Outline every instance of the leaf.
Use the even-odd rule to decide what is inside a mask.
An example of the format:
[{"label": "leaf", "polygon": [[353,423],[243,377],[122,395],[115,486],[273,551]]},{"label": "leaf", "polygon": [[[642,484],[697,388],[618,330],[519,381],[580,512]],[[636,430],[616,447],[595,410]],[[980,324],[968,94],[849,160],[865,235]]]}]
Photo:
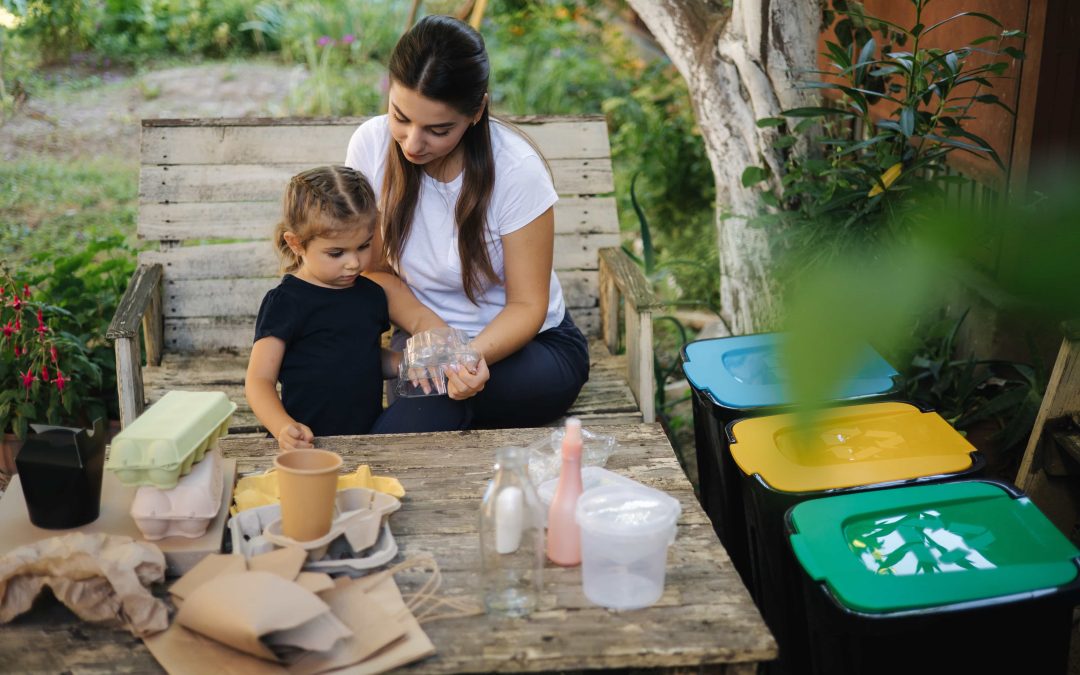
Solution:
[{"label": "leaf", "polygon": [[776,195],[768,191],[764,191],[761,195],[762,201],[769,206],[776,208],[780,208],[780,204],[779,200]]},{"label": "leaf", "polygon": [[857,76],[856,81],[860,81],[862,72],[858,69],[862,67],[863,71],[868,62],[873,58],[877,45],[876,41],[872,38],[866,42],[866,43],[860,51],[857,61],[857,67],[856,72]]},{"label": "leaf", "polygon": [[795,145],[798,140],[797,137],[790,135],[783,135],[776,139],[772,146],[775,149],[785,149]]},{"label": "leaf", "polygon": [[645,274],[651,274],[655,266],[655,252],[652,242],[651,231],[646,216],[637,199],[635,188],[637,179],[640,174],[635,174],[631,182],[630,196],[632,205],[639,221],[643,250]]},{"label": "leaf", "polygon": [[755,166],[749,166],[744,169],[741,178],[742,186],[748,188],[761,182],[767,179],[769,174],[766,168]]},{"label": "leaf", "polygon": [[1009,46],[1005,46],[1001,51],[1006,54],[1018,60],[1024,60],[1026,57],[1025,53],[1021,50],[1017,48]]},{"label": "leaf", "polygon": [[759,128],[776,127],[780,126],[786,123],[785,119],[778,117],[760,118],[756,123]]},{"label": "leaf", "polygon": [[960,18],[967,16],[981,18],[992,23],[1000,28],[1004,26],[995,18],[987,14],[979,12],[972,12],[968,11],[959,13],[936,23],[927,28],[922,34],[924,36],[941,26]]},{"label": "leaf", "polygon": [[857,117],[858,114],[850,110],[840,108],[818,107],[803,107],[799,108],[795,108],[784,111],[781,114],[787,117],[819,117],[831,115],[842,115],[846,116]]},{"label": "leaf", "polygon": [[909,107],[906,107],[901,110],[900,119],[900,128],[905,137],[909,138],[913,135],[915,127],[915,113],[913,109]]}]

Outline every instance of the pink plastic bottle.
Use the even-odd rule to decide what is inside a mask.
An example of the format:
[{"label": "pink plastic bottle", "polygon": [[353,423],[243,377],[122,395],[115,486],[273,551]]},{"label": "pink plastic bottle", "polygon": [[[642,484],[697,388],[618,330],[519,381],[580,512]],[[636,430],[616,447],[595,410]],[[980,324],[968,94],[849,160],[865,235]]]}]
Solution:
[{"label": "pink plastic bottle", "polygon": [[573,566],[581,563],[581,538],[580,529],[576,521],[575,512],[577,501],[583,490],[581,474],[582,440],[580,419],[570,417],[566,422],[566,427],[562,445],[562,463],[558,485],[549,510],[548,519],[547,557],[556,564],[564,566]]}]

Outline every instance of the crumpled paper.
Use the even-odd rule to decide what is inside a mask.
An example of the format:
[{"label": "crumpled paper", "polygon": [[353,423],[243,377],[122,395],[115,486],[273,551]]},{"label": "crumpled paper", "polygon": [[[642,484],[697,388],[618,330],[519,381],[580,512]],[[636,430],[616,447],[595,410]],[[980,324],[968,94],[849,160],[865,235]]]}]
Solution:
[{"label": "crumpled paper", "polygon": [[12,550],[0,559],[0,624],[7,623],[30,608],[43,587],[49,586],[57,598],[84,621],[119,621],[135,635],[141,637],[165,630],[169,626],[168,609],[165,603],[151,594],[147,588],[150,584],[164,579],[165,557],[157,546],[124,536],[76,532],[47,539]]},{"label": "crumpled paper", "polygon": [[[279,497],[276,472],[272,469],[263,473],[244,477],[239,480],[234,490],[234,503],[229,510],[232,515],[248,509],[278,503]],[[337,490],[353,488],[365,488],[388,494],[399,499],[405,495],[405,490],[397,478],[382,476],[373,476],[368,465],[360,465],[353,473],[339,476]]]}]

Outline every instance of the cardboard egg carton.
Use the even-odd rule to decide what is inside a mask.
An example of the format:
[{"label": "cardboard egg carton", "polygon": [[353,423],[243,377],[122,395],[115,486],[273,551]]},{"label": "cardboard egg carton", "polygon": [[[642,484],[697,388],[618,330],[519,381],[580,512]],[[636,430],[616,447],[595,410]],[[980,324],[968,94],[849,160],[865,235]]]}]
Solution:
[{"label": "cardboard egg carton", "polygon": [[212,448],[195,466],[191,472],[179,479],[175,488],[164,490],[146,486],[138,488],[131,505],[130,514],[146,540],[156,541],[166,537],[178,536],[189,538],[201,537],[221,507],[223,480],[220,452]]},{"label": "cardboard egg carton", "polygon": [[129,486],[151,486],[164,490],[175,488],[180,476],[187,474],[219,437],[227,433],[229,421],[237,406],[223,392],[170,391],[118,434],[112,441],[106,468],[113,472],[122,484]]}]

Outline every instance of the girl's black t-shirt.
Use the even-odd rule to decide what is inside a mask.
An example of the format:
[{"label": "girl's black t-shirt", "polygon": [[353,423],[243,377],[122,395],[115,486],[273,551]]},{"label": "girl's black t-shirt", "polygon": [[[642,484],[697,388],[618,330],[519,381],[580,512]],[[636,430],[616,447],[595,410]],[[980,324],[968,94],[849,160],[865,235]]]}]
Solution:
[{"label": "girl's black t-shirt", "polygon": [[333,289],[314,285],[286,273],[279,286],[266,293],[256,321],[255,341],[270,335],[285,341],[286,348],[279,375],[283,406],[290,416],[311,428],[316,436],[367,434],[382,410],[382,377],[380,359],[381,334],[389,328],[387,299],[381,287],[365,277],[359,277],[351,288]]}]

